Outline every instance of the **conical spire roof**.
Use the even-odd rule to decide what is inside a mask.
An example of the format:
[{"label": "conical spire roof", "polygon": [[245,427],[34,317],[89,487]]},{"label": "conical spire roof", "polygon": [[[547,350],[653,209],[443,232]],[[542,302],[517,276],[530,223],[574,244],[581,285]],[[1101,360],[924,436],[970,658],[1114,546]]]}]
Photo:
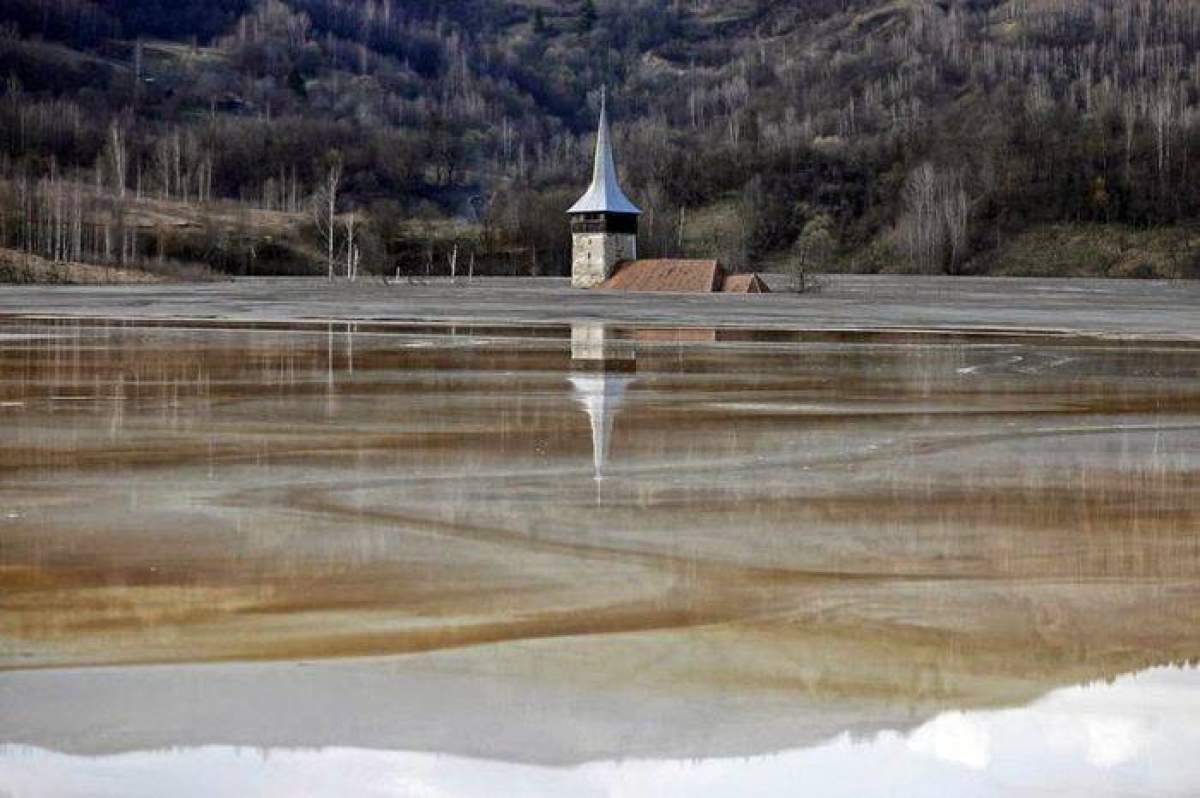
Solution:
[{"label": "conical spire roof", "polygon": [[592,182],[587,191],[567,212],[572,214],[577,213],[610,213],[641,214],[640,209],[625,196],[618,183],[617,173],[613,156],[606,107],[606,96],[602,92],[599,122],[595,151]]}]

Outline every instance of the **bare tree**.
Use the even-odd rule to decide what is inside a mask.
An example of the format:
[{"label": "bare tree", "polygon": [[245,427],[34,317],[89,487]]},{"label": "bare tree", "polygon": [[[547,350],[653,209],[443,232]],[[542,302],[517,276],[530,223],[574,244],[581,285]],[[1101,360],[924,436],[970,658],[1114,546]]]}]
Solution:
[{"label": "bare tree", "polygon": [[332,281],[334,277],[335,261],[335,245],[337,221],[336,216],[337,199],[342,177],[343,163],[339,152],[330,152],[324,160],[323,171],[312,200],[312,210],[318,233],[326,245],[327,259],[327,279]]},{"label": "bare tree", "polygon": [[822,285],[813,273],[827,268],[831,263],[836,246],[833,230],[833,220],[827,214],[819,213],[808,221],[797,238],[793,248],[795,256],[788,261],[787,270],[791,278],[792,290],[798,293],[806,293],[819,290]]},{"label": "bare tree", "polygon": [[353,283],[357,278],[360,255],[360,250],[356,242],[356,237],[360,221],[357,213],[353,212],[345,215],[344,222],[346,239],[345,243],[346,259],[346,278]]},{"label": "bare tree", "polygon": [[1138,106],[1134,96],[1126,96],[1120,104],[1120,110],[1123,126],[1125,153],[1125,177],[1127,182],[1131,181],[1131,173],[1133,146],[1135,141],[1136,125],[1138,117]]},{"label": "bare tree", "polygon": [[946,239],[949,247],[949,268],[952,273],[957,273],[961,261],[965,254],[967,241],[969,217],[969,203],[961,174],[953,171],[943,182],[941,193],[942,212],[945,226]]},{"label": "bare tree", "polygon": [[1149,107],[1150,120],[1154,131],[1157,157],[1157,169],[1160,180],[1164,179],[1170,155],[1170,137],[1175,115],[1174,94],[1169,86],[1161,88],[1154,97],[1150,100]]},{"label": "bare tree", "polygon": [[113,195],[120,200],[124,200],[126,195],[127,157],[127,151],[125,130],[118,120],[114,120],[110,125],[106,146],[105,157],[111,174]]},{"label": "bare tree", "polygon": [[911,171],[904,187],[903,198],[905,211],[898,225],[901,241],[917,269],[926,272],[936,272],[946,268],[952,273],[957,271],[966,254],[969,226],[970,205],[962,173],[958,170],[939,171],[928,161]]},{"label": "bare tree", "polygon": [[924,162],[910,172],[903,193],[904,204],[906,213],[901,223],[901,234],[906,247],[916,266],[924,271],[936,270],[942,234],[943,219],[938,204],[938,178],[936,170],[930,162]]}]

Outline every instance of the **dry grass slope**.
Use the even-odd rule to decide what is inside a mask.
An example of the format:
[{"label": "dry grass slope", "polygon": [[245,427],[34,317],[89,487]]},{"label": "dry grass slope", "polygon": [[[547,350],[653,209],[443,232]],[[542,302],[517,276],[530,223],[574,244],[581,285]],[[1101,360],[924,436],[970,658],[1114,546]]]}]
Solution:
[{"label": "dry grass slope", "polygon": [[201,279],[209,276],[206,271],[193,267],[178,267],[169,264],[154,272],[136,268],[109,267],[92,264],[72,262],[54,262],[38,256],[7,249],[0,249],[0,283],[33,284],[93,285],[116,284],[146,284]]}]

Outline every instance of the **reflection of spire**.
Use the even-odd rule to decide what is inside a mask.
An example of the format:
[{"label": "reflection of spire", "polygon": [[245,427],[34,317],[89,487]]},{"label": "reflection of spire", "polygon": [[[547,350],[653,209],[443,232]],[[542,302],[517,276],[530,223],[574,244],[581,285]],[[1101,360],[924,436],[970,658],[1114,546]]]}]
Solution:
[{"label": "reflection of spire", "polygon": [[614,419],[628,386],[636,378],[630,375],[604,372],[591,374],[574,374],[569,377],[574,389],[574,397],[583,407],[588,414],[591,426],[593,449],[594,477],[598,481],[602,480],[607,462]]}]

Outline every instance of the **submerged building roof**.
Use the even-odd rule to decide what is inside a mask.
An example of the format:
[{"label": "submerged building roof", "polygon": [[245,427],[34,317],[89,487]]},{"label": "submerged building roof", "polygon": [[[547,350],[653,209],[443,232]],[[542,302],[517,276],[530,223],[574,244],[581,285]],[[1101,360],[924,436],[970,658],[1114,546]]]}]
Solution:
[{"label": "submerged building roof", "polygon": [[618,264],[613,275],[601,284],[599,288],[633,291],[686,292],[700,292],[707,293],[719,291],[724,279],[724,270],[716,260],[645,259],[628,261]]},{"label": "submerged building roof", "polygon": [[770,289],[758,274],[740,274],[728,275],[718,261],[703,259],[644,259],[625,261],[618,264],[613,274],[598,287],[604,289],[631,291],[705,293],[721,292],[736,293],[770,293]]},{"label": "submerged building roof", "polygon": [[758,274],[736,274],[727,276],[721,288],[721,292],[736,293],[770,293],[770,290]]},{"label": "submerged building roof", "polygon": [[607,213],[640,214],[641,210],[626,197],[619,185],[611,144],[606,108],[606,98],[602,93],[600,114],[594,158],[592,182],[587,191],[566,213],[572,214],[579,213]]}]

